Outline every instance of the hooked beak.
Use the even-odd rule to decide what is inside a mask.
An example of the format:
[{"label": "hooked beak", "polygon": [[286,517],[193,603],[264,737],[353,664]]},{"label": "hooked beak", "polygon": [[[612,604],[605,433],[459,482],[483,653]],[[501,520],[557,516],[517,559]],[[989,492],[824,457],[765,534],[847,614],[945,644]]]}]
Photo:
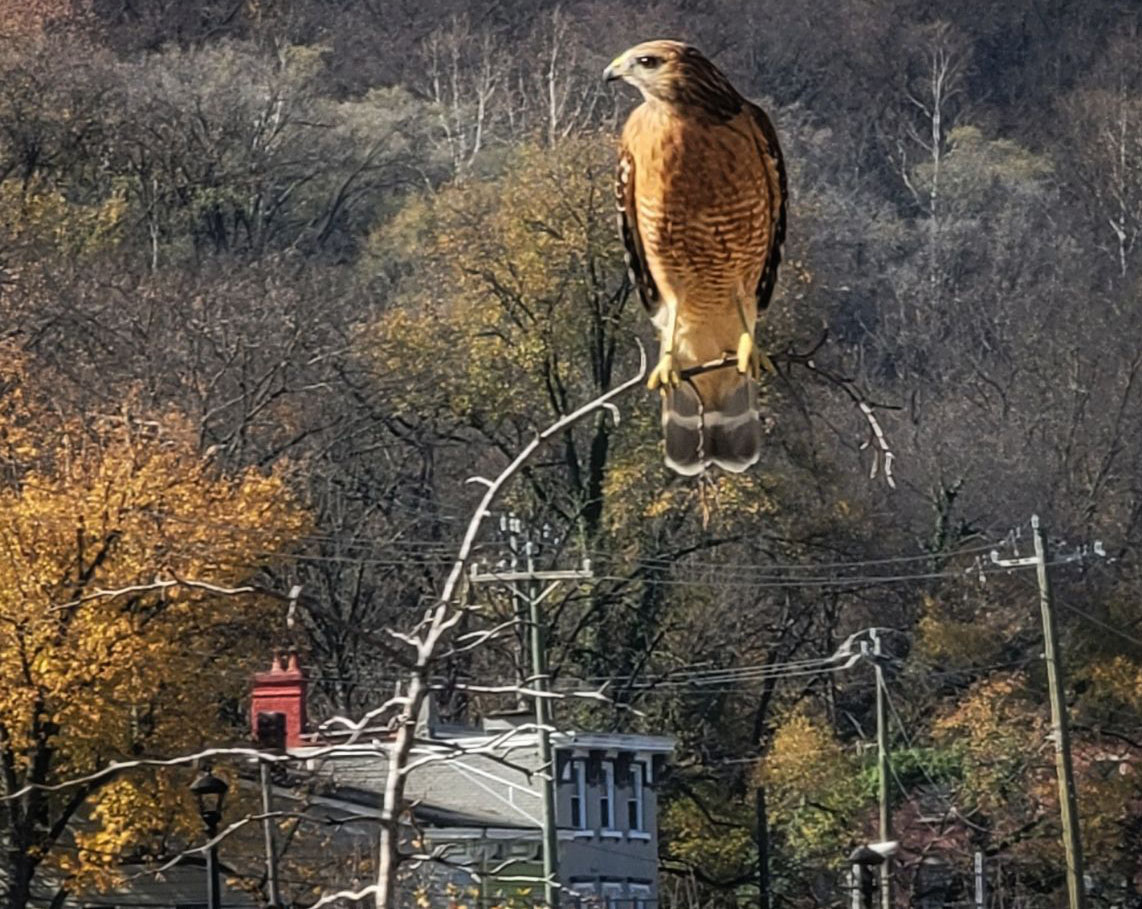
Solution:
[{"label": "hooked beak", "polygon": [[622,78],[622,68],[620,60],[615,60],[604,69],[603,77],[606,82],[612,82]]}]

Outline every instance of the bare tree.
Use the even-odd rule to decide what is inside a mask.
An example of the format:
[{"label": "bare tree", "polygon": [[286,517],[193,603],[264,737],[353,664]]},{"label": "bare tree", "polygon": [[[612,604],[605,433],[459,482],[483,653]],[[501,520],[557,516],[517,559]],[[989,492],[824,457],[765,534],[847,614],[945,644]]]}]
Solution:
[{"label": "bare tree", "polygon": [[901,147],[901,174],[918,205],[933,221],[938,221],[939,211],[941,165],[949,133],[961,108],[969,56],[966,41],[950,23],[941,21],[917,30],[912,38],[914,58],[905,91],[905,100],[913,109],[913,117],[905,128],[906,138],[921,149],[930,168],[930,172],[923,187],[916,187],[910,179],[907,152]]},{"label": "bare tree", "polygon": [[597,70],[592,71],[586,64],[584,49],[586,45],[567,14],[557,6],[538,25],[536,43],[542,51],[530,64],[530,89],[540,100],[538,107],[543,117],[543,133],[549,146],[592,123],[605,94]]},{"label": "bare tree", "polygon": [[[938,310],[945,292],[946,266],[942,254],[942,193],[943,167],[948,145],[948,137],[962,108],[969,54],[966,41],[951,24],[941,21],[915,30],[910,43],[912,52],[904,89],[904,102],[907,108],[902,120],[901,133],[896,140],[896,155],[900,175],[927,227],[928,288],[925,308],[930,311]],[[920,150],[919,160],[914,159],[914,150]]]},{"label": "bare tree", "polygon": [[[580,420],[600,410],[606,410],[617,417],[618,412],[612,401],[641,383],[646,369],[645,353],[642,352],[640,368],[633,377],[551,424],[522,449],[494,480],[474,477],[472,481],[486,485],[486,491],[473,513],[457,556],[436,603],[427,610],[420,623],[410,633],[389,631],[393,637],[413,648],[416,655],[414,667],[409,675],[406,693],[393,698],[390,704],[398,710],[394,719],[396,730],[389,762],[384,798],[375,899],[377,909],[396,909],[395,887],[400,855],[400,821],[404,807],[404,793],[418,716],[429,691],[430,674],[442,655],[439,648],[471,608],[463,603],[459,595],[464,573],[478,532],[491,507],[505,486],[521,469],[542,443],[566,430]],[[477,638],[481,643],[488,638],[484,635]],[[553,773],[554,768],[546,768],[544,772]]]},{"label": "bare tree", "polygon": [[1114,43],[1097,71],[1086,80],[1088,84],[1075,92],[1062,106],[1072,147],[1078,199],[1090,213],[1097,248],[1111,258],[1120,279],[1128,278],[1142,232],[1142,73],[1135,54],[1136,39],[1121,38]]},{"label": "bare tree", "polygon": [[469,169],[482,150],[497,122],[497,95],[502,96],[506,73],[505,48],[489,28],[475,30],[465,16],[453,20],[448,27],[433,31],[423,43],[421,50],[425,65],[426,93],[433,103],[439,130],[448,153],[453,175],[460,175]]}]

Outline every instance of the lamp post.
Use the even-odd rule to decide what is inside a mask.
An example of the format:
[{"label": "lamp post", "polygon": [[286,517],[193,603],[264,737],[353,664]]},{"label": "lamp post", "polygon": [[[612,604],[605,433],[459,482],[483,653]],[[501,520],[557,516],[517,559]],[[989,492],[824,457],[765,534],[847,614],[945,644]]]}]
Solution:
[{"label": "lamp post", "polygon": [[854,909],[873,909],[873,896],[876,891],[873,869],[877,867],[883,875],[885,862],[899,851],[899,841],[881,841],[865,845],[861,845],[854,849],[848,858],[851,869],[850,877],[851,883],[851,904]]},{"label": "lamp post", "polygon": [[874,878],[873,869],[882,865],[885,861],[884,856],[870,848],[862,845],[853,850],[848,859],[851,869],[850,879],[852,883],[851,902],[853,909],[872,909],[872,898],[876,889]]},{"label": "lamp post", "polygon": [[[222,806],[229,786],[222,780],[216,777],[208,770],[203,770],[189,787],[196,799],[200,816],[209,840],[213,840],[217,835],[222,815]],[[208,909],[221,909],[220,890],[216,844],[210,844],[207,853],[207,864]]]}]

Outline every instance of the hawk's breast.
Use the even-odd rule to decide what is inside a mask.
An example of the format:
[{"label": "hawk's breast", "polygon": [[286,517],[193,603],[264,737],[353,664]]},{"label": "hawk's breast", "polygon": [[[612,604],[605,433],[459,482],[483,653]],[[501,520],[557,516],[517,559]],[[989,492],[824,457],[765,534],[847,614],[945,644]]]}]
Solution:
[{"label": "hawk's breast", "polygon": [[628,145],[635,159],[638,219],[649,266],[661,288],[674,292],[675,298],[701,308],[730,303],[735,293],[756,286],[771,240],[773,208],[765,166],[753,135],[740,116],[724,124],[690,121],[658,111],[642,121]]}]

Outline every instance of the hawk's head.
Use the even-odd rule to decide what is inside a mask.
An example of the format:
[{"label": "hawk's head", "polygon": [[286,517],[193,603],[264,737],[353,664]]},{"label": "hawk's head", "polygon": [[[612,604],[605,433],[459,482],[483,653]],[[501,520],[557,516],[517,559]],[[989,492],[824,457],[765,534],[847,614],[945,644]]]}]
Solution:
[{"label": "hawk's head", "polygon": [[639,89],[645,99],[664,102],[669,104],[697,106],[720,118],[732,116],[741,109],[742,98],[717,67],[692,46],[673,40],[655,40],[638,44],[618,56],[604,71],[606,81],[624,80]]}]

